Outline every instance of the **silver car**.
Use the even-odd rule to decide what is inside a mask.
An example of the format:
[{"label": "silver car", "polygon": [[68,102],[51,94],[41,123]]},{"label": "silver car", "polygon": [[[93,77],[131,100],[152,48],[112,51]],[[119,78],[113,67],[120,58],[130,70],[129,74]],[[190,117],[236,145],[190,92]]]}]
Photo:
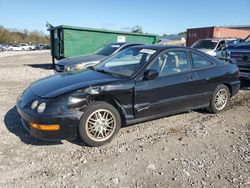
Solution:
[{"label": "silver car", "polygon": [[100,49],[95,53],[90,55],[83,55],[70,57],[59,61],[55,64],[55,69],[56,73],[73,71],[74,70],[78,70],[87,68],[87,67],[96,65],[96,64],[110,56],[124,49],[129,47],[139,45],[143,45],[140,43],[134,43],[122,42],[119,42],[115,43],[111,43]]}]

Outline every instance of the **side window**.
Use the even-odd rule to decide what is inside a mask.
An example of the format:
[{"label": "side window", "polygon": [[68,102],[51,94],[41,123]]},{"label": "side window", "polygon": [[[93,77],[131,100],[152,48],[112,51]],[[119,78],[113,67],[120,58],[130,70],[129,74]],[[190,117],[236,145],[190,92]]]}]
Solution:
[{"label": "side window", "polygon": [[157,59],[146,69],[153,69],[158,71],[160,77],[166,76],[172,74],[183,72],[190,70],[189,62],[188,60],[188,56],[186,52],[181,50],[173,50],[162,53],[159,57],[158,55]]},{"label": "side window", "polygon": [[191,52],[192,60],[193,60],[193,64],[194,68],[199,68],[211,66],[212,64],[211,62],[202,56],[199,55],[195,53]]}]

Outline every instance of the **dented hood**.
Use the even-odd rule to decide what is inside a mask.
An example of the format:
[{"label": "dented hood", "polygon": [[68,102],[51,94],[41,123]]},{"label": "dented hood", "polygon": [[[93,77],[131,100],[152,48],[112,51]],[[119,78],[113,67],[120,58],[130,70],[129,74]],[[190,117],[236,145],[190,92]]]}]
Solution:
[{"label": "dented hood", "polygon": [[44,98],[51,98],[59,96],[79,89],[83,89],[94,85],[103,85],[109,83],[107,82],[111,82],[119,80],[119,78],[113,76],[105,73],[101,73],[94,70],[87,69],[79,72],[74,72],[58,74],[44,78],[33,83],[32,83],[30,87],[33,92],[37,95]]}]

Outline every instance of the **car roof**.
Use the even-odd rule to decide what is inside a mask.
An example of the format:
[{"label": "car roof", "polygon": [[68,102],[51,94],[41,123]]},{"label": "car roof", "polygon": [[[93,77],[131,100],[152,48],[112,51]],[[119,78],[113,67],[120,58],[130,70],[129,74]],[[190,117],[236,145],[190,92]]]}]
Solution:
[{"label": "car roof", "polygon": [[227,37],[229,38],[226,37],[224,38],[212,38],[198,39],[201,40],[212,40],[218,42],[223,40],[227,41],[236,40],[239,38],[233,37]]},{"label": "car roof", "polygon": [[115,42],[113,43],[109,43],[109,45],[122,45],[120,46],[125,45],[142,45],[143,43],[129,42]]},{"label": "car roof", "polygon": [[151,49],[155,50],[160,51],[168,49],[173,49],[173,48],[177,49],[175,48],[184,49],[192,49],[192,48],[180,46],[172,46],[172,45],[170,46],[162,45],[144,44],[145,45],[140,45],[132,47],[133,48],[144,48]]}]

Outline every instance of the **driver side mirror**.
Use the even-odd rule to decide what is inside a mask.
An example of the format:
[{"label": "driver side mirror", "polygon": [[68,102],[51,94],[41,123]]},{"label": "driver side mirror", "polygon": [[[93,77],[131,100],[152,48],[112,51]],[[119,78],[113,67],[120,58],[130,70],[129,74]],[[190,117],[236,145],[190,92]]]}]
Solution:
[{"label": "driver side mirror", "polygon": [[158,77],[159,73],[157,70],[150,69],[150,70],[145,71],[144,74],[143,79],[146,80],[150,80],[154,79]]}]

